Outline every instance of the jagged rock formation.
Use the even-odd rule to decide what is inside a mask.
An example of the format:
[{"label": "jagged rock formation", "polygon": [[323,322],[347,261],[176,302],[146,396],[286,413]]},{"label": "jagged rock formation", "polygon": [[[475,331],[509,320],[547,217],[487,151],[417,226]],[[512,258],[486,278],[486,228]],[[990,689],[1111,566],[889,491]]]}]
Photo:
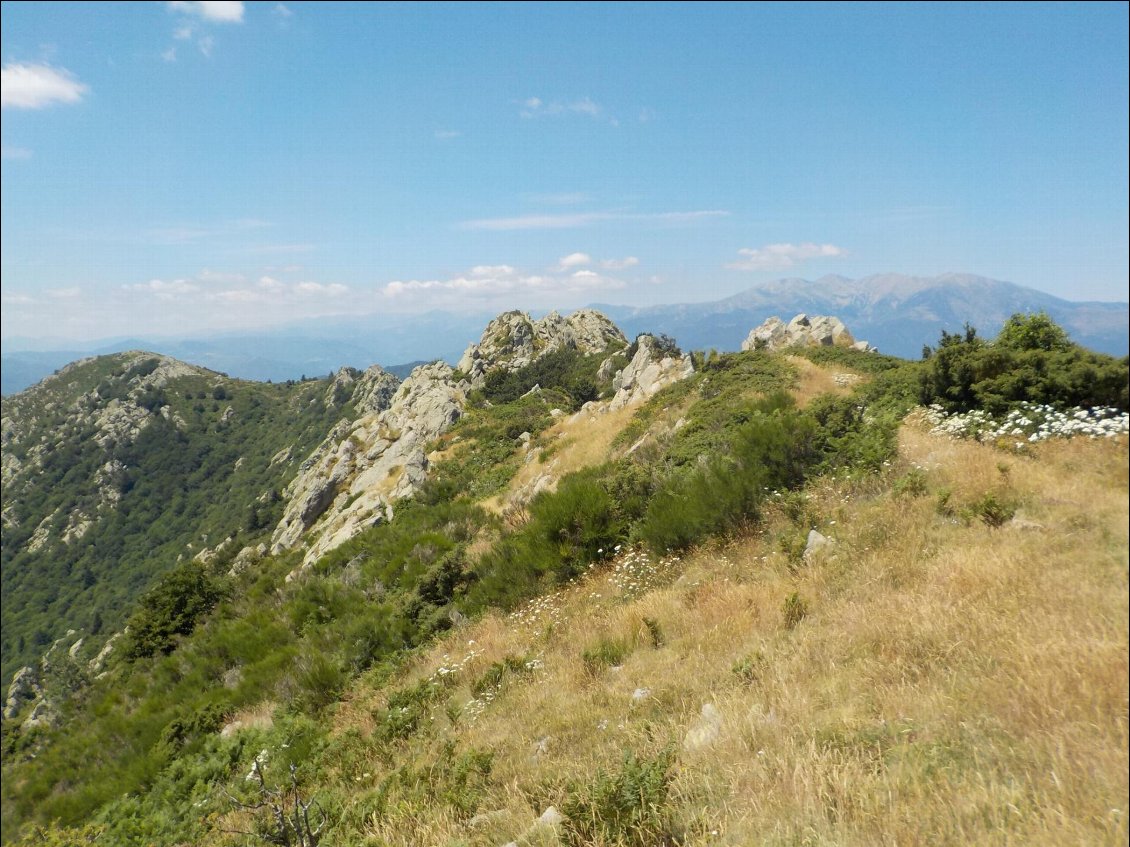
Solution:
[{"label": "jagged rock formation", "polygon": [[13,719],[19,714],[26,704],[37,699],[43,694],[35,670],[30,666],[24,666],[17,671],[13,677],[7,693],[6,701],[3,712],[4,719]]},{"label": "jagged rock formation", "polygon": [[479,342],[469,345],[456,368],[467,377],[472,387],[480,387],[485,380],[485,373],[492,368],[516,370],[551,352],[561,349],[574,349],[584,353],[602,352],[614,343],[626,344],[627,340],[617,326],[601,313],[590,309],[582,309],[564,318],[555,310],[539,320],[532,320],[527,312],[515,311],[505,312],[491,321],[484,331]]},{"label": "jagged rock formation", "polygon": [[341,421],[307,460],[286,491],[288,506],[272,537],[271,550],[276,553],[296,547],[311,530],[315,531],[303,563],[308,565],[361,530],[389,517],[391,503],[418,490],[426,478],[428,444],[452,425],[462,414],[466,385],[454,382],[452,369],[441,361],[416,368],[390,398],[388,388],[394,377],[374,367],[364,373],[373,385],[358,386],[370,411],[351,422]]},{"label": "jagged rock formation", "polygon": [[690,356],[679,357],[670,355],[667,351],[661,350],[654,337],[650,335],[641,335],[637,341],[637,349],[630,363],[613,377],[612,384],[615,394],[609,403],[609,411],[614,410],[643,401],[664,387],[693,374],[694,368]]},{"label": "jagged rock formation", "polygon": [[807,346],[832,346],[850,348],[866,352],[873,351],[873,347],[865,341],[856,341],[842,321],[833,316],[810,316],[800,313],[787,324],[776,316],[769,318],[751,332],[742,345],[742,351],[755,350],[774,351],[790,347]]}]

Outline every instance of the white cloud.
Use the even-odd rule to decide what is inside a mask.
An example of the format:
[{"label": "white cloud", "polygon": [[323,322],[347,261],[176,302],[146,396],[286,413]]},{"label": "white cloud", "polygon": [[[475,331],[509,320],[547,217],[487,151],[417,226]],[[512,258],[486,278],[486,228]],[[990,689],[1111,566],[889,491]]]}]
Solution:
[{"label": "white cloud", "polygon": [[504,231],[538,229],[558,229],[579,228],[602,222],[634,222],[677,224],[729,215],[727,210],[697,210],[684,212],[640,213],[612,212],[598,212],[551,214],[534,214],[508,218],[476,219],[462,222],[459,226],[463,229],[493,231]]},{"label": "white cloud", "polygon": [[69,71],[44,64],[27,64],[9,63],[0,72],[0,105],[4,108],[39,109],[58,103],[77,103],[90,88],[78,81]]},{"label": "white cloud", "polygon": [[6,292],[0,293],[0,302],[12,305],[30,305],[38,302],[32,297],[22,293]]},{"label": "white cloud", "polygon": [[174,0],[167,4],[170,10],[186,14],[194,15],[211,22],[235,23],[242,23],[245,9],[244,3],[237,0],[196,0],[196,2],[186,2],[182,0]]},{"label": "white cloud", "polygon": [[434,137],[439,140],[446,140],[461,137],[462,133],[460,131],[450,130],[436,130],[434,133]]},{"label": "white cloud", "polygon": [[512,301],[520,299],[556,297],[563,294],[589,292],[595,289],[615,289],[624,287],[625,283],[621,280],[606,276],[589,269],[569,270],[561,269],[557,272],[548,274],[526,273],[510,265],[475,266],[467,272],[447,279],[414,280],[394,280],[379,290],[387,299],[406,300],[414,296],[425,298],[431,303],[453,300],[465,302],[467,298],[489,300],[505,297]]},{"label": "white cloud", "polygon": [[[591,118],[601,118],[605,117],[604,109],[590,98],[586,96],[576,100],[568,102],[560,101],[544,101],[538,97],[531,97],[520,102],[521,109],[519,114],[524,118],[532,118],[546,116],[562,116],[571,114],[587,116]],[[609,122],[619,125],[615,118],[608,118]]]},{"label": "white cloud", "polygon": [[605,269],[612,270],[621,270],[633,267],[639,264],[639,259],[634,256],[629,256],[622,259],[608,259],[600,261],[600,266]]},{"label": "white cloud", "polygon": [[592,117],[598,117],[602,110],[600,106],[587,97],[585,97],[580,100],[568,105],[569,110],[576,113],[588,115]]},{"label": "white cloud", "polygon": [[243,274],[238,273],[220,272],[205,269],[197,275],[196,279],[201,282],[205,283],[222,284],[235,284],[243,282],[245,278]]},{"label": "white cloud", "polygon": [[205,269],[191,278],[180,278],[169,281],[155,279],[124,287],[135,294],[150,294],[162,300],[174,299],[186,302],[217,302],[222,303],[286,305],[318,299],[342,298],[350,293],[350,287],[339,283],[322,283],[314,281],[285,282],[266,275],[261,276],[252,284],[242,273],[220,272]]},{"label": "white cloud", "polygon": [[68,288],[47,289],[46,293],[49,298],[56,300],[76,299],[81,296],[82,292],[79,287],[66,287]]},{"label": "white cloud", "polygon": [[560,269],[567,269],[573,267],[583,266],[592,264],[592,258],[587,254],[579,252],[575,252],[561,258],[558,264]]},{"label": "white cloud", "polygon": [[26,160],[31,158],[33,154],[30,149],[21,147],[3,146],[0,150],[0,157],[4,160]]},{"label": "white cloud", "polygon": [[176,62],[177,58],[177,51],[175,46],[171,46],[166,50],[161,53],[161,57],[165,62],[170,63]]},{"label": "white cloud", "polygon": [[151,293],[159,299],[168,300],[195,294],[201,290],[199,286],[187,279],[177,279],[169,281],[158,279],[152,279],[147,282],[126,286],[127,289],[140,293]]},{"label": "white cloud", "polygon": [[294,12],[284,4],[280,3],[277,3],[272,10],[274,14],[283,19],[288,19],[294,15]]},{"label": "white cloud", "polygon": [[179,40],[190,40],[194,34],[194,27],[190,24],[184,24],[175,28],[173,35],[174,39]]},{"label": "white cloud", "polygon": [[215,40],[211,35],[200,37],[197,43],[198,48],[202,54],[207,58],[211,58],[215,44]]},{"label": "white cloud", "polygon": [[831,258],[843,256],[846,252],[841,248],[831,244],[820,244],[806,242],[801,244],[783,243],[770,244],[759,248],[742,248],[738,252],[742,258],[726,265],[727,268],[748,271],[781,270],[787,269],[807,260],[818,258]]}]

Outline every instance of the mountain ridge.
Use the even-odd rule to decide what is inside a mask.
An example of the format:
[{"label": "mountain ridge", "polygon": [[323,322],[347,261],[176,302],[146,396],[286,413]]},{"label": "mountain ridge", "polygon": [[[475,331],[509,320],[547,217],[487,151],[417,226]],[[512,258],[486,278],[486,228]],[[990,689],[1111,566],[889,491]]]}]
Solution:
[{"label": "mountain ridge", "polygon": [[[836,315],[883,352],[916,359],[923,345],[934,343],[942,331],[959,332],[967,321],[990,338],[1013,312],[1045,311],[1067,330],[1075,341],[1099,352],[1122,356],[1130,352],[1128,304],[1119,302],[1070,301],[1030,288],[969,273],[949,273],[931,277],[886,273],[856,279],[830,274],[813,281],[793,277],[769,281],[715,301],[644,306],[591,304],[620,324],[628,335],[656,331],[673,336],[685,349],[738,350],[748,330],[774,315],[787,320],[797,313]],[[483,311],[455,314],[435,310],[417,315],[378,314],[294,322],[273,329],[141,342],[135,338],[92,343],[66,354],[40,350],[18,351],[8,339],[4,345],[2,394],[14,394],[72,358],[142,346],[240,378],[277,381],[332,373],[345,366],[363,369],[376,362],[387,368],[396,363],[442,359],[454,365],[461,355],[463,339],[472,339],[495,314]]]}]

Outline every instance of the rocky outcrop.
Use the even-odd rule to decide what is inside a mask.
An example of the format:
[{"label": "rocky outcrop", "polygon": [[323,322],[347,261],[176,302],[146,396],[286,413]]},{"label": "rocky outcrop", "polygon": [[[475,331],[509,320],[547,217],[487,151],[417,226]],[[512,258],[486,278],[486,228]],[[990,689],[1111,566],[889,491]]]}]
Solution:
[{"label": "rocky outcrop", "polygon": [[769,318],[751,332],[742,345],[742,351],[755,350],[773,351],[792,347],[814,346],[841,347],[868,352],[874,349],[866,341],[856,341],[842,321],[835,317],[798,314],[787,325],[777,316]]},{"label": "rocky outcrop", "polygon": [[456,368],[467,377],[472,386],[479,387],[484,382],[487,371],[493,368],[516,370],[551,352],[562,349],[573,349],[587,354],[601,352],[614,343],[627,344],[626,339],[614,323],[601,313],[590,309],[583,309],[564,317],[554,310],[540,320],[532,320],[527,312],[515,311],[503,313],[489,322],[478,343],[470,344]]},{"label": "rocky outcrop", "polygon": [[[465,385],[455,383],[451,367],[439,362],[417,367],[388,400],[387,407],[372,410],[353,421],[340,423],[302,465],[300,471],[287,489],[288,506],[273,535],[270,549],[276,553],[293,548],[305,539],[309,542],[304,567],[363,529],[390,517],[392,502],[415,493],[426,479],[428,445],[460,418],[465,402]],[[371,388],[367,389],[368,402],[379,407],[386,398],[389,375],[370,368]]]},{"label": "rocky outcrop", "polygon": [[42,692],[35,670],[28,665],[19,669],[13,677],[7,693],[6,701],[3,712],[4,719],[13,719],[23,710],[24,706],[40,697]]},{"label": "rocky outcrop", "polygon": [[615,410],[645,400],[664,387],[693,374],[694,368],[690,356],[676,356],[662,349],[651,335],[641,335],[637,340],[637,349],[628,365],[614,375],[612,385],[615,394],[609,403],[609,410]]}]

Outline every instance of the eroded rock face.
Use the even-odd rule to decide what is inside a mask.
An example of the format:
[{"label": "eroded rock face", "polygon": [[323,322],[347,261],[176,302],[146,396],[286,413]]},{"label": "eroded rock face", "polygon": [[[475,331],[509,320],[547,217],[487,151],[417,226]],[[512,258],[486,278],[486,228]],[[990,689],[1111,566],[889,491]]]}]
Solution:
[{"label": "eroded rock face", "polygon": [[9,687],[3,713],[4,719],[14,719],[26,704],[38,698],[42,693],[35,670],[28,665],[19,669],[15,674]]},{"label": "eroded rock face", "polygon": [[470,344],[457,365],[458,370],[466,375],[472,386],[482,386],[487,371],[493,368],[513,370],[526,366],[542,356],[560,349],[574,349],[584,353],[602,352],[612,343],[627,344],[626,339],[614,323],[601,313],[590,309],[582,309],[564,318],[555,310],[539,320],[532,320],[527,312],[515,311],[505,312],[489,322],[478,343]]},{"label": "eroded rock face", "polygon": [[842,321],[833,316],[810,316],[800,313],[787,324],[774,315],[752,331],[742,345],[742,351],[755,350],[774,351],[790,347],[807,346],[830,346],[850,348],[867,352],[875,349],[865,341],[856,341]]},{"label": "eroded rock face", "polygon": [[649,335],[641,335],[637,340],[637,350],[630,363],[613,377],[612,383],[615,394],[609,404],[609,410],[615,410],[645,400],[664,387],[691,375],[694,371],[690,356],[677,357],[668,355],[661,351],[654,338]]},{"label": "eroded rock face", "polygon": [[438,362],[416,368],[382,408],[391,376],[382,371],[371,374],[373,386],[366,396],[369,404],[377,407],[353,421],[339,423],[305,463],[287,490],[288,506],[272,537],[271,550],[276,553],[295,547],[310,533],[304,567],[362,530],[391,516],[391,503],[416,492],[427,478],[427,446],[460,418],[465,402],[464,387],[454,382],[451,366]]}]

